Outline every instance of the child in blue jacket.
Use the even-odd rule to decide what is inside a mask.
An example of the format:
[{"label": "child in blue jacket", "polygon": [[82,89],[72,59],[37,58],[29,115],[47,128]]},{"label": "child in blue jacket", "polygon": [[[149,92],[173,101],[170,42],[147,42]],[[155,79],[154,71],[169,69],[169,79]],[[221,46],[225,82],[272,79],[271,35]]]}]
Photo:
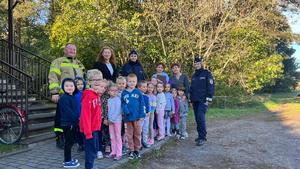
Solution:
[{"label": "child in blue jacket", "polygon": [[[77,115],[79,119],[80,117],[81,109],[81,105],[82,93],[86,88],[86,84],[85,80],[81,77],[76,77],[75,80],[77,90],[77,94],[76,92],[75,96],[77,103],[77,113],[78,113]],[[82,152],[84,150],[83,145],[83,138],[84,140],[83,135],[84,137],[83,133],[80,133],[79,128],[79,126],[76,130],[76,138],[78,145],[78,152]]]},{"label": "child in blue jacket", "polygon": [[141,122],[145,117],[146,113],[144,100],[143,95],[139,90],[135,88],[137,84],[137,76],[132,73],[127,76],[127,89],[122,92],[121,98],[123,115],[123,119],[127,126],[127,131],[126,131],[128,139],[129,153],[129,159],[137,158],[141,158],[139,151],[141,147],[141,133],[142,131]]}]

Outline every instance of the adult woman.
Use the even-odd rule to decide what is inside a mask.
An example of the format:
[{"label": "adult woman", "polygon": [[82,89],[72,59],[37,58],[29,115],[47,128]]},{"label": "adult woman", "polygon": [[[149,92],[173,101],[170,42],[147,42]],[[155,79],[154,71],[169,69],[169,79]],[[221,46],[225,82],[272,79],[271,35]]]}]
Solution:
[{"label": "adult woman", "polygon": [[175,63],[171,65],[172,73],[171,78],[170,76],[169,83],[171,84],[171,88],[179,88],[177,87],[182,86],[185,88],[185,92],[184,90],[186,96],[188,96],[189,92],[189,83],[188,76],[184,74],[182,74],[181,70],[181,66],[177,63]]},{"label": "adult woman", "polygon": [[138,81],[145,80],[146,78],[143,68],[141,64],[138,59],[138,55],[136,51],[135,50],[131,50],[131,52],[129,54],[129,61],[122,67],[122,71],[120,73],[121,75],[126,77],[128,74],[133,73],[137,75]]},{"label": "adult woman", "polygon": [[104,47],[103,47],[101,51],[100,51],[98,55],[98,59],[96,63],[95,63],[93,68],[96,69],[100,70],[102,72],[103,76],[104,79],[113,81],[114,82],[115,82],[118,75],[117,69],[115,63],[115,59],[114,52],[111,47],[106,46]]}]

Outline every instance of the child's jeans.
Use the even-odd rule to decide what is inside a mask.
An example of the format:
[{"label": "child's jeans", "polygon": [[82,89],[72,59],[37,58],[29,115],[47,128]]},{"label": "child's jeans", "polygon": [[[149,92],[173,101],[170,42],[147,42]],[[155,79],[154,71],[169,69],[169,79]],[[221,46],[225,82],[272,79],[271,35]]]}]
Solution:
[{"label": "child's jeans", "polygon": [[171,122],[170,118],[171,114],[171,111],[167,110],[166,109],[164,117],[165,131],[166,135],[170,136],[171,135],[170,132]]},{"label": "child's jeans", "polygon": [[147,114],[143,121],[141,122],[142,130],[142,141],[143,143],[147,143],[148,139],[149,124],[149,115],[151,114]]},{"label": "child's jeans", "polygon": [[154,111],[153,113],[151,112],[149,116],[149,138],[150,140],[154,139],[154,131],[153,127],[154,119]]},{"label": "child's jeans", "polygon": [[[178,132],[179,130],[179,123],[171,123],[171,129],[173,132]],[[179,133],[175,133],[177,134]]]},{"label": "child's jeans", "polygon": [[97,156],[97,152],[99,145],[98,136],[98,132],[93,132],[92,134],[93,138],[87,140],[85,136],[84,138],[85,154],[85,168],[87,169],[91,169],[93,168],[94,160],[95,160]]},{"label": "child's jeans", "polygon": [[179,124],[180,128],[180,132],[181,136],[185,136],[186,138],[187,133],[186,129],[187,129],[186,123],[187,121],[187,117],[186,116],[182,116],[181,118],[180,116],[180,126]]},{"label": "child's jeans", "polygon": [[122,155],[122,143],[121,130],[122,122],[117,122],[113,123],[109,122],[109,131],[111,143],[111,155],[116,155],[116,157],[121,157]]},{"label": "child's jeans", "polygon": [[157,122],[159,130],[158,131],[158,140],[163,139],[165,137],[165,133],[164,118],[164,110],[160,110],[158,108],[156,112],[157,118]]},{"label": "child's jeans", "polygon": [[64,151],[64,162],[68,162],[71,161],[72,157],[71,159],[71,150],[74,143],[76,132],[76,127],[78,126],[62,126],[63,130],[64,138],[65,138]]},{"label": "child's jeans", "polygon": [[142,133],[141,121],[139,120],[135,120],[137,121],[127,122],[126,121],[127,128],[127,132],[126,130],[127,135],[129,150],[130,151],[139,151],[141,147],[141,131]]}]

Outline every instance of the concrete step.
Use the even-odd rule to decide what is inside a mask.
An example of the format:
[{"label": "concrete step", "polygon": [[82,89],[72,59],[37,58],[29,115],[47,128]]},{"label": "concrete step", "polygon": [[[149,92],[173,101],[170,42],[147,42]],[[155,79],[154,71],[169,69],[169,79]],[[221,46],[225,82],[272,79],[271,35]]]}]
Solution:
[{"label": "concrete step", "polygon": [[36,143],[50,139],[51,139],[55,138],[55,134],[54,132],[49,130],[50,131],[46,131],[39,133],[35,133],[31,135],[30,135],[27,137],[23,137],[21,140],[21,144],[31,144]]},{"label": "concrete step", "polygon": [[6,85],[0,85],[0,90],[15,90],[16,89],[16,85],[14,84],[6,84],[8,85],[4,84]]},{"label": "concrete step", "polygon": [[7,82],[7,80],[5,79],[0,79],[0,84],[6,84]]},{"label": "concrete step", "polygon": [[[23,102],[25,103],[25,98],[21,99],[19,98],[17,99],[13,98],[9,98],[14,96],[8,96],[8,98],[3,97],[5,98],[0,98],[0,103],[13,104]],[[30,97],[29,99],[28,97],[28,102],[31,102],[36,100],[36,98],[34,97]]]},{"label": "concrete step", "polygon": [[25,90],[19,90],[15,89],[17,90],[3,90],[5,91],[1,90],[0,89],[0,93],[3,93],[4,97],[7,96],[25,96],[26,93]]},{"label": "concrete step", "polygon": [[28,117],[29,122],[30,120],[34,120],[46,118],[50,118],[55,117],[56,110],[55,112],[55,110],[53,111],[44,112],[36,113],[30,113],[28,116]]},{"label": "concrete step", "polygon": [[31,132],[31,131],[44,129],[51,128],[54,126],[54,121],[49,121],[51,122],[38,123],[34,124],[30,124],[28,125],[29,133]]},{"label": "concrete step", "polygon": [[56,110],[56,104],[47,102],[48,103],[43,103],[37,104],[39,103],[38,101],[36,102],[30,106],[29,107],[30,112],[37,111],[52,109],[52,110]]}]

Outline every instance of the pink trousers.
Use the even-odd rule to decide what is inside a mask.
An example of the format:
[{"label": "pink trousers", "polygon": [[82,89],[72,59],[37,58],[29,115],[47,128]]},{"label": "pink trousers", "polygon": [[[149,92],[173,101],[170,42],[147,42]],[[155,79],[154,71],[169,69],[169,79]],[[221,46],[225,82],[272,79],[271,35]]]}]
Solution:
[{"label": "pink trousers", "polygon": [[165,137],[165,133],[164,118],[164,110],[158,110],[156,111],[157,117],[157,119],[158,129],[159,127],[158,131],[158,135],[157,139],[160,140],[164,138]]},{"label": "pink trousers", "polygon": [[121,122],[111,123],[110,121],[109,126],[109,130],[111,142],[111,155],[116,155],[116,157],[121,157],[122,155],[122,146],[121,129]]}]

